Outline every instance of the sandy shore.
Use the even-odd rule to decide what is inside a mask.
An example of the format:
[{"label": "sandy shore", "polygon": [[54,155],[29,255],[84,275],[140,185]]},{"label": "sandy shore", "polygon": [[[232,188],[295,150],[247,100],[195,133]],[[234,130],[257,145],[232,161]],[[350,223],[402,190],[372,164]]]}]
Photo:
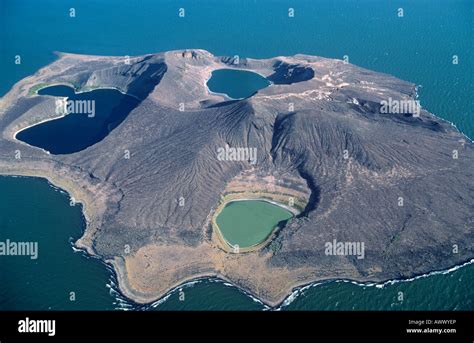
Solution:
[{"label": "sandy shore", "polygon": [[[7,168],[0,162],[0,174],[7,176],[41,177],[46,179],[53,185],[67,192],[76,202],[81,204],[86,223],[84,234],[75,244],[78,248],[85,249],[90,255],[96,255],[93,246],[93,237],[101,222],[101,217],[105,210],[105,203],[98,202],[97,191],[98,186],[78,183],[78,179],[67,177],[67,172],[59,175],[45,168],[37,168],[25,165],[21,165],[15,168],[10,163]],[[112,266],[117,277],[119,289],[123,295],[139,304],[147,304],[157,301],[185,283],[202,278],[218,278],[234,285],[249,295],[258,299],[270,307],[276,307],[280,305],[293,293],[300,289],[322,281],[341,280],[337,278],[319,277],[312,276],[307,280],[281,285],[277,296],[263,298],[244,285],[217,272],[197,273],[181,277],[174,283],[165,285],[161,292],[147,293],[141,292],[131,285],[125,260],[120,257],[104,261]],[[279,202],[263,198],[242,197],[237,199],[233,199],[223,202],[222,206],[232,201],[257,200],[265,201],[283,207],[297,215],[298,211]],[[383,281],[360,277],[355,277],[349,281],[364,284],[371,283],[381,285],[398,281],[394,280]],[[447,270],[430,272],[407,280],[408,281],[434,274],[454,271],[459,267],[454,267]],[[268,243],[267,239],[264,244]]]},{"label": "sandy shore", "polygon": [[[68,176],[66,169],[62,170],[60,175],[53,171],[53,164],[45,164],[52,169],[42,169],[31,166],[26,166],[20,162],[16,168],[10,164],[5,167],[0,160],[0,175],[9,176],[40,177],[45,179],[54,186],[66,192],[74,200],[76,204],[81,204],[84,217],[86,221],[86,228],[83,235],[75,244],[78,248],[85,249],[90,255],[96,255],[92,243],[93,237],[96,231],[101,226],[101,218],[106,209],[106,198],[103,190],[103,186],[89,184],[83,180]],[[74,172],[68,175],[75,176]]]}]

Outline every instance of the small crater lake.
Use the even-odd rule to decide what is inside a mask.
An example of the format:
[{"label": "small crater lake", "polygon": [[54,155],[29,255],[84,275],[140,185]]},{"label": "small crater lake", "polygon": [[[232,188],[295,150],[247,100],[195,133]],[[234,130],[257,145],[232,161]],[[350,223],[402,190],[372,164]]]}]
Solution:
[{"label": "small crater lake", "polygon": [[284,208],[266,201],[260,200],[241,200],[237,201],[232,201],[227,204],[217,216],[216,221],[219,230],[227,242],[233,246],[237,245],[241,248],[247,248],[263,242],[267,239],[280,222],[284,222],[293,217],[292,213]]},{"label": "small crater lake", "polygon": [[37,92],[41,95],[56,96],[58,101],[67,97],[67,103],[64,103],[67,115],[32,126],[17,133],[16,138],[30,145],[41,148],[53,154],[67,154],[80,151],[102,140],[125,119],[130,112],[139,104],[139,100],[129,95],[124,94],[114,89],[98,89],[81,93],[75,93],[74,89],[68,86],[59,85],[44,88]]},{"label": "small crater lake", "polygon": [[241,99],[249,97],[255,94],[259,90],[268,87],[271,83],[270,81],[258,74],[250,71],[229,69],[220,69],[212,72],[211,77],[207,83],[209,90],[215,93],[223,93],[233,99]]}]

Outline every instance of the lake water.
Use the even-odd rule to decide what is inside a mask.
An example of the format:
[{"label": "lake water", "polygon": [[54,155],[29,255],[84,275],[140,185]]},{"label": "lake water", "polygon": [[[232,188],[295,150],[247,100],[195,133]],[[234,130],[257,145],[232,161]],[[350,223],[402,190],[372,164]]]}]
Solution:
[{"label": "lake water", "polygon": [[99,89],[76,94],[72,88],[67,86],[51,86],[40,90],[37,94],[54,96],[60,101],[61,97],[67,97],[67,103],[63,106],[61,101],[59,111],[66,111],[67,115],[59,118],[44,122],[21,131],[17,134],[16,138],[29,144],[43,149],[53,154],[67,154],[80,151],[102,140],[125,119],[132,109],[138,105],[138,100],[113,89]]},{"label": "lake water", "polygon": [[285,222],[293,216],[291,212],[281,207],[265,201],[255,200],[244,200],[240,201],[234,201],[227,203],[217,217],[216,222],[220,231],[227,242],[232,246],[237,246],[244,248],[258,244],[264,241],[273,231],[279,223]]},{"label": "lake water", "polygon": [[270,85],[270,82],[265,78],[258,74],[248,71],[227,69],[213,70],[211,77],[207,83],[209,90],[216,93],[223,93],[234,99],[240,99],[249,97],[254,94],[259,90],[264,88]]},{"label": "lake water", "polygon": [[[217,55],[263,58],[302,53],[342,59],[346,55],[351,63],[374,70],[394,75],[422,86],[419,91],[422,106],[441,117],[453,122],[470,137],[474,137],[474,119],[472,113],[474,86],[473,77],[472,20],[474,3],[470,0],[445,1],[429,0],[388,2],[343,0],[339,1],[309,1],[295,0],[290,3],[274,1],[201,1],[143,0],[136,2],[110,0],[70,3],[53,0],[5,0],[0,2],[0,67],[1,75],[0,94],[7,92],[14,83],[56,59],[53,51],[106,55],[134,55],[185,48],[203,48]],[[101,262],[72,251],[70,238],[77,238],[84,225],[79,207],[69,207],[67,197],[48,186],[46,182],[23,178],[5,178],[0,187],[0,234],[12,239],[42,239],[38,262],[0,258],[0,309],[85,308],[111,309],[123,307],[159,309],[260,309],[264,307],[233,287],[217,281],[205,280],[183,287],[187,299],[181,303],[175,290],[166,300],[158,304],[142,307],[117,298],[118,294],[106,287],[114,284],[114,276]],[[474,265],[469,265],[450,273],[378,288],[331,281],[308,289],[283,309],[439,309],[473,309]],[[68,294],[75,289],[78,293],[76,305],[69,301]],[[185,7],[185,19],[178,16],[178,7]],[[288,6],[295,9],[295,18],[288,17]],[[76,17],[69,17],[70,6],[75,6]],[[401,6],[405,16],[397,17],[397,11]],[[404,300],[398,301],[398,292],[403,292]],[[46,259],[47,253],[55,254],[55,258]],[[453,56],[458,56],[458,63],[453,65]],[[53,246],[41,249],[50,241]],[[15,64],[20,56],[21,64]]]}]

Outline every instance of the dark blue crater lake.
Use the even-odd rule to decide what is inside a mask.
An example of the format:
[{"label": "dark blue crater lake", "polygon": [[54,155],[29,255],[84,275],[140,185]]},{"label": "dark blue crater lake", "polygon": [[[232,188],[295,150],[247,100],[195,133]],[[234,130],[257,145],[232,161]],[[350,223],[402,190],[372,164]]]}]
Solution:
[{"label": "dark blue crater lake", "polygon": [[41,123],[21,131],[17,134],[16,138],[33,146],[39,147],[53,154],[67,154],[80,151],[102,140],[127,117],[130,112],[139,104],[139,100],[131,96],[122,93],[114,89],[98,89],[81,93],[75,93],[74,89],[68,86],[59,85],[41,89],[37,94],[57,97],[55,112],[60,114],[64,112],[65,116]]},{"label": "dark blue crater lake", "polygon": [[212,76],[207,83],[209,90],[216,93],[223,93],[234,99],[240,99],[249,97],[255,94],[259,90],[268,87],[271,83],[264,77],[256,73],[242,70],[224,69],[220,69],[212,72]]}]

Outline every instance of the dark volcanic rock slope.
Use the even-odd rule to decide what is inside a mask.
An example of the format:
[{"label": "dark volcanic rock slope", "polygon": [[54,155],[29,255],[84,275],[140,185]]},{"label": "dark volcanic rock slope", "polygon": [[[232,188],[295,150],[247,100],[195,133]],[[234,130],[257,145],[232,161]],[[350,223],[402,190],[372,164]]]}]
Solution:
[{"label": "dark volcanic rock slope", "polygon": [[[393,278],[408,277],[460,263],[474,257],[474,153],[473,144],[452,126],[422,109],[419,118],[410,113],[381,113],[381,102],[390,100],[415,100],[415,86],[390,76],[369,71],[335,60],[303,55],[262,60],[241,59],[237,66],[229,57],[220,59],[203,50],[171,52],[134,58],[127,65],[122,57],[104,57],[64,55],[56,62],[16,85],[2,100],[3,111],[0,124],[3,131],[0,160],[3,172],[46,176],[51,179],[70,178],[69,191],[82,187],[90,192],[81,200],[90,208],[88,229],[82,243],[116,266],[123,292],[140,302],[153,300],[184,280],[203,275],[216,275],[230,280],[270,303],[277,303],[295,286],[320,279],[337,278],[380,281]],[[52,116],[54,103],[50,97],[29,95],[29,88],[38,83],[67,83],[81,90],[99,87],[115,87],[142,100],[122,124],[99,143],[75,154],[54,156],[15,140],[14,132],[28,125]],[[277,185],[280,176],[302,181],[310,195],[305,210],[278,232],[271,243],[259,251],[242,254],[227,253],[219,246],[211,227],[211,218],[228,184],[244,173],[258,178],[268,176]],[[274,84],[248,99],[232,101],[208,92],[204,85],[213,70],[228,67],[256,71],[272,80]],[[258,163],[217,160],[217,149],[224,146],[257,148]],[[325,243],[335,241],[364,243],[364,259],[353,255],[335,256],[326,254]],[[12,159],[15,150],[22,151],[22,162]]]}]

